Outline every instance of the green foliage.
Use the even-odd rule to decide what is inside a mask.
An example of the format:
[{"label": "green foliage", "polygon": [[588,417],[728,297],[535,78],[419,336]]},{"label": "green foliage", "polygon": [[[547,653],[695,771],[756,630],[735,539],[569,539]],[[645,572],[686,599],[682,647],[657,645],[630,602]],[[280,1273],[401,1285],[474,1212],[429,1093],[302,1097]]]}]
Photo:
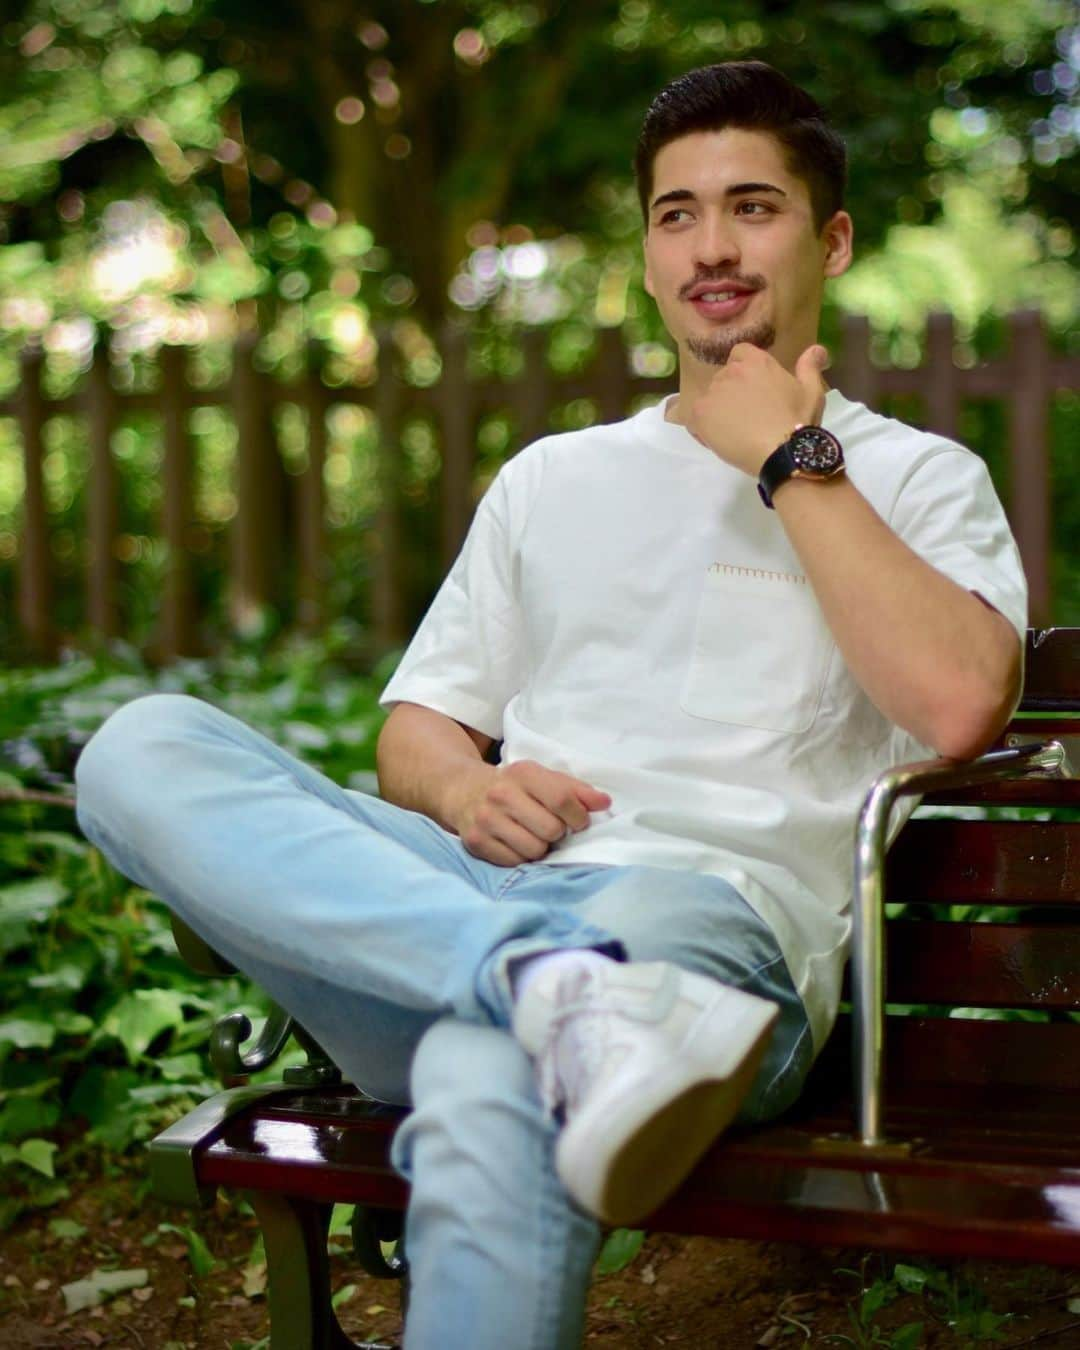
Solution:
[{"label": "green foliage", "polygon": [[[863,1257],[859,1270],[841,1269],[836,1272],[859,1280],[858,1300],[848,1305],[848,1315],[853,1335],[834,1335],[825,1339],[863,1350],[915,1350],[927,1343],[924,1320],[906,1322],[895,1330],[886,1330],[878,1321],[878,1315],[903,1295],[918,1296],[931,1322],[949,1330],[956,1339],[952,1343],[972,1348],[1000,1343],[1008,1339],[1003,1327],[1012,1320],[1012,1314],[997,1314],[992,1311],[982,1290],[957,1270],[938,1267],[928,1261],[895,1264],[889,1272],[885,1256]],[[867,1268],[872,1262],[880,1269],[872,1279],[867,1276]]]},{"label": "green foliage", "polygon": [[190,1227],[177,1225],[170,1223],[160,1223],[157,1231],[164,1233],[174,1233],[182,1237],[186,1243],[188,1257],[193,1273],[198,1279],[210,1273],[217,1267],[218,1263],[207,1246],[205,1241],[197,1231]]},{"label": "green foliage", "polygon": [[645,1231],[619,1228],[611,1231],[605,1240],[595,1263],[595,1272],[599,1275],[608,1275],[618,1273],[632,1263],[641,1250],[645,1237]]},{"label": "green foliage", "polygon": [[[266,1014],[265,1000],[242,978],[211,982],[190,972],[175,950],[168,913],[158,900],[123,879],[79,835],[69,808],[0,799],[0,1118],[0,1162],[10,1183],[0,1206],[0,1228],[28,1205],[47,1206],[66,1194],[63,1179],[89,1149],[120,1151],[140,1142],[217,1088],[205,1051],[215,1018],[238,1007],[256,1021]],[[340,634],[325,645],[288,646],[275,653],[236,652],[215,664],[191,662],[167,671],[149,671],[128,651],[97,660],[75,656],[54,669],[7,672],[0,679],[0,791],[10,798],[21,786],[67,794],[77,751],[110,711],[129,699],[158,689],[196,693],[243,717],[345,783],[371,784],[376,733],[381,723],[375,677],[351,674],[340,659],[344,649]],[[204,1256],[185,1234],[195,1271],[205,1265]]]}]

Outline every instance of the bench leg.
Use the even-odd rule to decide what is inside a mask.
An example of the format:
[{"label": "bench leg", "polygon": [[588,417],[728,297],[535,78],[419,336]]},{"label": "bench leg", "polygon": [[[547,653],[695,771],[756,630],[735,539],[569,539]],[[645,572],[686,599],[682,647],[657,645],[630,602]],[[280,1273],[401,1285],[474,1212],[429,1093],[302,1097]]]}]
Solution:
[{"label": "bench leg", "polygon": [[343,1333],[331,1304],[327,1234],[333,1205],[271,1193],[249,1191],[242,1193],[253,1207],[263,1235],[267,1260],[271,1350],[393,1350],[388,1346],[355,1342]]}]

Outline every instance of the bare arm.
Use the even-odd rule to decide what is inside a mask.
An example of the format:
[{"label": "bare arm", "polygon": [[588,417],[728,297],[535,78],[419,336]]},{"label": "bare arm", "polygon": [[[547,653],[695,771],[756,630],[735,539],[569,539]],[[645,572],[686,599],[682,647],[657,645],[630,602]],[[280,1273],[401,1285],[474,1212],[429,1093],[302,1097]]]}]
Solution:
[{"label": "bare arm", "polygon": [[[774,494],[774,507],[802,563],[828,625],[852,673],[883,713],[923,742],[950,758],[965,759],[981,753],[1003,729],[1019,692],[1021,651],[1017,632],[1003,615],[921,558],[885,523],[846,475],[816,484],[789,478]],[[795,425],[820,422],[826,390],[820,374],[825,351],[816,344],[803,351],[791,375],[768,353],[746,343],[735,346],[728,363],[712,376],[706,394],[681,411],[689,430],[723,459],[757,478],[766,458]]]},{"label": "bare arm", "polygon": [[482,757],[493,743],[490,737],[429,708],[405,702],[394,707],[378,740],[377,763],[381,795],[389,802],[427,815],[459,837],[470,853],[505,867],[542,858],[569,830],[578,831],[588,826],[590,811],[607,809],[611,797],[578,779],[525,760],[506,766],[488,765]]},{"label": "bare arm", "polygon": [[775,507],[803,564],[827,622],[855,677],[886,716],[944,755],[962,760],[980,754],[1004,728],[1019,691],[1021,650],[1017,632],[999,611],[928,564],[895,534],[845,476],[821,485],[790,480],[776,492]]}]

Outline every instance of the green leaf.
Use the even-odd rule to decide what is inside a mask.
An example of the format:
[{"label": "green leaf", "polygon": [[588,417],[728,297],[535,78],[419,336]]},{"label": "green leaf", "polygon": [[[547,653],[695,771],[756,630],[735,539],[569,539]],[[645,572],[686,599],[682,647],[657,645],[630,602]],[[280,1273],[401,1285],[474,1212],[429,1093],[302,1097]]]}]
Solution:
[{"label": "green leaf", "polygon": [[0,1043],[7,1042],[18,1049],[49,1048],[55,1040],[56,1028],[53,1023],[21,1017],[11,1017],[0,1022]]},{"label": "green leaf", "polygon": [[20,1161],[40,1174],[50,1178],[54,1177],[53,1157],[58,1148],[57,1144],[38,1138],[24,1140],[18,1147],[18,1156]]},{"label": "green leaf", "polygon": [[179,1226],[167,1223],[158,1224],[158,1232],[173,1232],[183,1237],[187,1245],[188,1255],[194,1274],[201,1278],[212,1272],[218,1264],[202,1237],[192,1228]]},{"label": "green leaf", "polygon": [[34,1209],[45,1209],[70,1198],[70,1189],[65,1183],[55,1180],[48,1180],[35,1184],[29,1195],[24,1200],[26,1207]]},{"label": "green leaf", "polygon": [[11,883],[0,888],[0,951],[9,951],[29,941],[31,925],[43,922],[57,906],[69,896],[69,889],[54,877],[41,877],[30,880]]},{"label": "green leaf", "polygon": [[0,1112],[0,1139],[16,1139],[53,1129],[59,1117],[60,1111],[56,1104],[27,1096],[10,1099]]},{"label": "green leaf", "polygon": [[122,998],[107,1014],[102,1025],[103,1034],[116,1036],[124,1046],[129,1062],[135,1063],[161,1032],[183,1026],[184,1018],[183,1009],[187,999],[185,994],[176,990],[152,989],[148,990],[136,990]]},{"label": "green leaf", "polygon": [[22,836],[26,845],[50,849],[56,852],[79,858],[85,857],[90,852],[90,846],[80,838],[62,831],[48,831],[41,830],[27,832]]},{"label": "green leaf", "polygon": [[880,1280],[876,1280],[870,1288],[865,1290],[862,1296],[860,1311],[860,1319],[865,1324],[884,1306],[890,1301],[890,1290],[888,1285]]},{"label": "green leaf", "polygon": [[926,1286],[929,1277],[926,1271],[918,1267],[905,1264],[896,1264],[894,1271],[894,1280],[905,1293],[918,1293]]},{"label": "green leaf", "polygon": [[131,1089],[140,1083],[139,1076],[131,1070],[110,1068],[100,1064],[92,1064],[77,1082],[68,1103],[68,1109],[71,1114],[84,1117],[95,1131],[104,1126],[120,1112],[128,1101]]},{"label": "green leaf", "polygon": [[88,1230],[85,1226],[69,1218],[59,1217],[49,1221],[48,1230],[52,1236],[65,1241],[74,1241],[85,1235]]},{"label": "green leaf", "polygon": [[93,1030],[95,1024],[91,1018],[84,1014],[65,1009],[63,1009],[54,1014],[54,1024],[58,1033],[63,1035],[78,1036],[86,1035]]},{"label": "green leaf", "polygon": [[920,1321],[906,1324],[893,1334],[890,1341],[891,1350],[917,1350],[924,1344],[923,1335],[924,1324]]},{"label": "green leaf", "polygon": [[204,1076],[204,1066],[202,1058],[197,1053],[185,1053],[159,1059],[157,1063],[157,1067],[163,1078],[171,1082],[190,1080],[198,1081]]},{"label": "green leaf", "polygon": [[596,1262],[595,1271],[601,1275],[614,1274],[626,1268],[637,1256],[644,1242],[645,1234],[643,1230],[633,1230],[621,1228],[611,1232],[603,1245]]},{"label": "green leaf", "polygon": [[65,992],[77,992],[84,986],[89,972],[88,968],[75,963],[63,963],[49,971],[30,976],[27,982],[29,987],[40,990],[53,990]]}]

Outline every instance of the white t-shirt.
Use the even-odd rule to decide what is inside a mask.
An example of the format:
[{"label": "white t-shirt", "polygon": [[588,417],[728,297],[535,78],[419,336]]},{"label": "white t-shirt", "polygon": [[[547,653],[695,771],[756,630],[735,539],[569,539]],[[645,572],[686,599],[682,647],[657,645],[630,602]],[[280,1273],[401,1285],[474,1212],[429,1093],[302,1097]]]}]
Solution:
[{"label": "white t-shirt", "polygon": [[[404,701],[425,705],[503,742],[503,762],[528,759],[581,778],[612,796],[612,807],[551,850],[548,863],[642,864],[695,870],[725,877],[772,928],[805,1006],[819,1049],[836,1014],[849,935],[855,821],[872,778],[889,765],[937,755],[884,717],[850,675],[777,513],[763,508],[754,478],[722,461],[664,415],[663,403],[621,422],[541,439],[506,463],[479,506],[466,543],[383,695],[384,706]],[[983,460],[964,447],[876,414],[831,390],[822,422],[843,444],[849,479],[914,552],[964,587],[976,591],[1010,620],[1024,645],[1028,595],[1020,558]],[[910,798],[895,814],[893,835],[917,803]]]}]

